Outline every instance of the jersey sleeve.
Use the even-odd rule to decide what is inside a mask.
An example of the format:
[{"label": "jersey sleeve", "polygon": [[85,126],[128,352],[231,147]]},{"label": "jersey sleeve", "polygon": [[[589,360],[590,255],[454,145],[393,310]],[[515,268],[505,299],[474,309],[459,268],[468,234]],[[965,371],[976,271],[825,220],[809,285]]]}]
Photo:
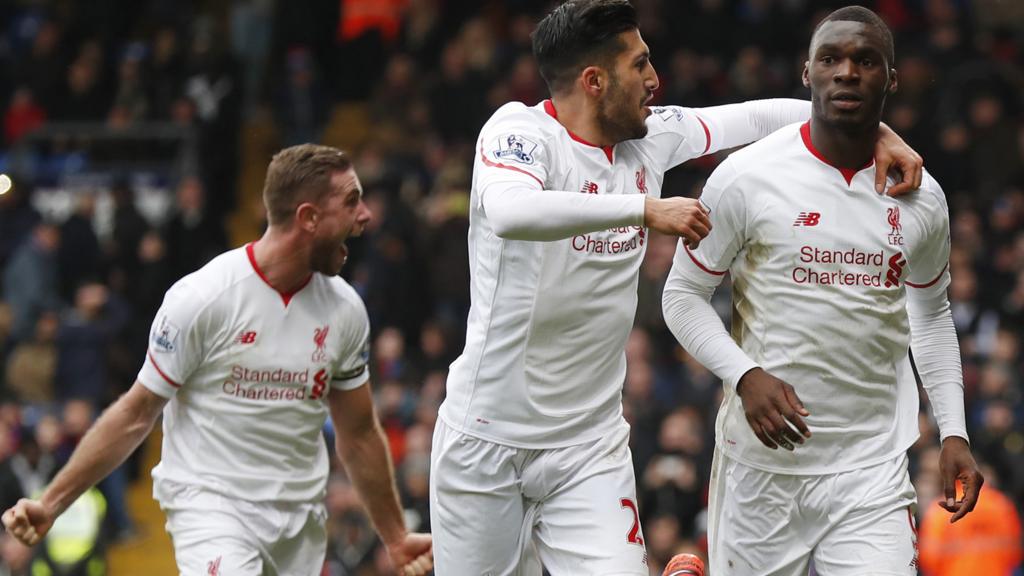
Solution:
[{"label": "jersey sleeve", "polygon": [[743,375],[759,366],[732,339],[709,301],[714,292],[744,244],[746,231],[745,218],[746,211],[739,191],[735,189],[734,170],[727,159],[711,176],[700,199],[709,211],[712,227],[711,233],[692,251],[680,240],[664,289],[662,305],[665,322],[680,343],[696,359],[720,378],[727,387],[734,390]]},{"label": "jersey sleeve", "polygon": [[712,142],[711,129],[706,120],[699,115],[695,109],[678,106],[651,107],[651,114],[646,120],[648,135],[644,142],[649,154],[658,164],[662,171],[667,170],[686,161],[712,152]]},{"label": "jersey sleeve", "polygon": [[702,240],[697,248],[692,250],[681,243],[673,264],[683,272],[698,278],[703,278],[717,286],[744,245],[746,232],[746,207],[743,200],[743,195],[738,186],[736,171],[731,161],[727,160],[714,171],[708,180],[700,197],[700,201],[708,212],[708,216],[712,224],[712,228],[708,236]]},{"label": "jersey sleeve", "polygon": [[548,174],[550,158],[547,139],[536,119],[529,114],[528,109],[520,105],[508,105],[496,113],[482,130],[477,143],[477,168],[475,176],[478,189],[484,192],[491,183],[515,183],[539,190],[544,189]]},{"label": "jersey sleeve", "polygon": [[341,327],[343,336],[339,343],[340,348],[337,361],[332,371],[331,389],[350,390],[360,387],[369,380],[370,328],[367,311],[362,301],[356,296],[353,300],[355,312],[347,316],[345,320],[346,325]]},{"label": "jersey sleeve", "polygon": [[151,391],[160,396],[170,398],[185,384],[201,362],[204,352],[204,318],[208,312],[202,299],[185,283],[179,282],[166,293],[164,300],[152,323],[145,361],[138,375],[138,380]]},{"label": "jersey sleeve", "polygon": [[533,241],[551,241],[618,226],[643,225],[645,198],[640,195],[611,194],[607,195],[582,194],[574,191],[548,189],[547,183],[552,156],[547,147],[552,145],[551,135],[544,133],[534,111],[516,103],[504,106],[485,126],[478,142],[478,158],[474,172],[473,201],[486,217],[495,234],[503,239]]},{"label": "jersey sleeve", "polygon": [[810,104],[806,101],[791,99],[767,99],[698,109],[670,106],[652,108],[652,114],[647,120],[649,134],[645,142],[651,149],[649,154],[662,163],[662,169],[666,170],[694,158],[754,142],[790,124],[805,121],[810,117]]},{"label": "jersey sleeve", "polygon": [[943,192],[935,180],[929,176],[918,194],[931,194],[934,199],[931,209],[927,214],[921,224],[924,229],[921,241],[909,258],[909,271],[906,281],[908,287],[918,289],[930,289],[944,293],[950,282],[950,277],[948,267],[950,251],[949,218],[948,208]]}]

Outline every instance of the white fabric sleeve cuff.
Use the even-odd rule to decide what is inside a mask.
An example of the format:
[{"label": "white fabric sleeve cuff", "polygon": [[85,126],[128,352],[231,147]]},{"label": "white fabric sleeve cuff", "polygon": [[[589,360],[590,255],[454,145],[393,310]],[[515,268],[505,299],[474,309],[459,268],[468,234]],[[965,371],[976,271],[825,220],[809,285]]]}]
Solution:
[{"label": "white fabric sleeve cuff", "polygon": [[137,376],[137,380],[153,393],[165,398],[172,398],[181,386],[181,384],[169,378],[157,364],[153,358],[151,353],[147,352],[147,356],[141,369]]},{"label": "white fabric sleeve cuff", "polygon": [[672,274],[663,294],[663,312],[665,322],[680,343],[694,358],[720,378],[727,387],[734,391],[741,377],[750,370],[759,367],[735,342],[727,332],[721,319],[709,302],[716,285],[702,285],[681,274]]},{"label": "white fabric sleeve cuff", "polygon": [[639,194],[613,195],[601,195],[572,192],[532,189],[519,182],[496,182],[487,185],[481,193],[483,209],[495,233],[500,237],[513,240],[544,241],[558,240],[589,232],[593,232],[621,226],[643,226],[645,195]]},{"label": "white fabric sleeve cuff", "polygon": [[734,104],[702,108],[694,111],[708,124],[711,141],[708,152],[732,148],[756,141],[790,124],[806,121],[810,118],[811,108],[809,101],[779,98],[750,101]]},{"label": "white fabric sleeve cuff", "polygon": [[911,333],[911,347],[918,373],[927,392],[942,441],[951,436],[957,436],[969,441],[965,422],[964,389],[960,352],[949,303],[944,286],[934,286],[926,288],[916,288],[907,286],[907,307]]}]

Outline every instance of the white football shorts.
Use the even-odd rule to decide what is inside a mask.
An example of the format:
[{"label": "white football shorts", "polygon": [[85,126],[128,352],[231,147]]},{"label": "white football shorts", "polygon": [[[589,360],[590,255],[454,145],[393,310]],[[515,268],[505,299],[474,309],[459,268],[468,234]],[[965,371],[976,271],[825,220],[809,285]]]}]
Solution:
[{"label": "white football shorts", "polygon": [[628,443],[629,429],[626,424],[598,440],[576,446],[553,449],[518,449],[459,433],[438,419],[433,439],[430,493],[432,527],[436,576],[540,576],[543,565],[552,576],[579,575],[623,575],[648,576],[646,552],[636,504],[634,472]]},{"label": "white football shorts", "polygon": [[910,480],[906,453],[880,464],[841,473],[821,475],[796,475],[778,474],[755,469],[733,460],[716,449],[712,469],[709,500],[709,573],[718,576],[806,576],[812,563],[817,573],[830,576],[913,576],[917,575],[916,492]]},{"label": "white football shorts", "polygon": [[326,507],[321,503],[282,503],[250,502],[191,487],[181,487],[171,503],[162,503],[167,517],[166,527],[172,539],[179,572],[183,576],[308,576],[321,574],[326,554]]}]

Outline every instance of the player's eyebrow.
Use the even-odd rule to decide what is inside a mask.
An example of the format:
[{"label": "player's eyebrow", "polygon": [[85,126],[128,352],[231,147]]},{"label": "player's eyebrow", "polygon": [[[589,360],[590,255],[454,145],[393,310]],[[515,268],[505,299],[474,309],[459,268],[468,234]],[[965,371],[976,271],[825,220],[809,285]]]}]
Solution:
[{"label": "player's eyebrow", "polygon": [[649,60],[650,56],[650,50],[645,50],[639,54],[635,57],[633,61],[635,64],[645,60]]},{"label": "player's eyebrow", "polygon": [[[881,56],[883,53],[881,49],[871,44],[865,44],[855,48],[854,53],[856,55],[861,55],[868,54],[877,56]],[[815,48],[814,52],[815,54],[822,51],[827,51],[834,52],[842,50],[842,45],[838,43],[826,42],[820,42]]]},{"label": "player's eyebrow", "polygon": [[346,190],[343,194],[343,201],[349,201],[354,194],[357,198],[362,197],[363,193],[361,186],[356,185]]}]

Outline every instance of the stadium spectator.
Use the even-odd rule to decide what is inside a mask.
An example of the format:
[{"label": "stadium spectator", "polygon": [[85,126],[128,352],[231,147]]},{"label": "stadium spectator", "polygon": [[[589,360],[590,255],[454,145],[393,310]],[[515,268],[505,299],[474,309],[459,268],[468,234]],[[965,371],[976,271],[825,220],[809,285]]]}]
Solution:
[{"label": "stadium spectator", "polygon": [[56,385],[57,398],[63,402],[76,399],[91,402],[97,410],[107,405],[111,396],[107,355],[109,347],[130,317],[130,311],[120,297],[112,292],[102,283],[91,282],[80,284],[74,295],[73,304],[62,315],[56,338],[57,348]]},{"label": "stadium spectator", "polygon": [[41,220],[40,214],[30,204],[30,190],[21,188],[25,183],[16,179],[11,190],[0,196],[0,270],[6,269],[11,257],[20,246],[23,240],[31,235],[32,231]]},{"label": "stadium spectator", "polygon": [[206,188],[200,179],[195,177],[186,177],[178,185],[176,195],[176,210],[164,230],[164,243],[167,253],[167,261],[172,277],[177,278],[197,270],[226,247],[223,227],[217,215],[212,212],[207,204]]},{"label": "stadium spectator", "polygon": [[16,89],[4,116],[4,134],[6,141],[9,146],[14,144],[25,134],[34,130],[43,124],[46,119],[46,112],[34,99],[32,92],[26,86]]},{"label": "stadium spectator", "polygon": [[60,224],[60,242],[57,252],[57,266],[59,274],[59,295],[64,302],[73,302],[76,290],[84,283],[101,277],[101,251],[93,223],[95,216],[96,195],[91,192],[83,192],[73,197],[74,210],[70,216]]},{"label": "stadium spectator", "polygon": [[28,338],[32,335],[39,317],[45,310],[56,310],[60,308],[59,291],[59,271],[57,263],[60,240],[59,228],[49,223],[39,223],[33,230],[30,237],[14,252],[3,273],[4,300],[12,307],[13,319],[10,336],[14,342],[19,342]]},{"label": "stadium spectator", "polygon": [[49,405],[55,401],[55,382],[58,354],[56,343],[59,326],[59,315],[53,311],[46,311],[38,318],[35,331],[32,338],[17,345],[11,352],[6,364],[6,384],[8,393],[19,402],[36,405]]}]

